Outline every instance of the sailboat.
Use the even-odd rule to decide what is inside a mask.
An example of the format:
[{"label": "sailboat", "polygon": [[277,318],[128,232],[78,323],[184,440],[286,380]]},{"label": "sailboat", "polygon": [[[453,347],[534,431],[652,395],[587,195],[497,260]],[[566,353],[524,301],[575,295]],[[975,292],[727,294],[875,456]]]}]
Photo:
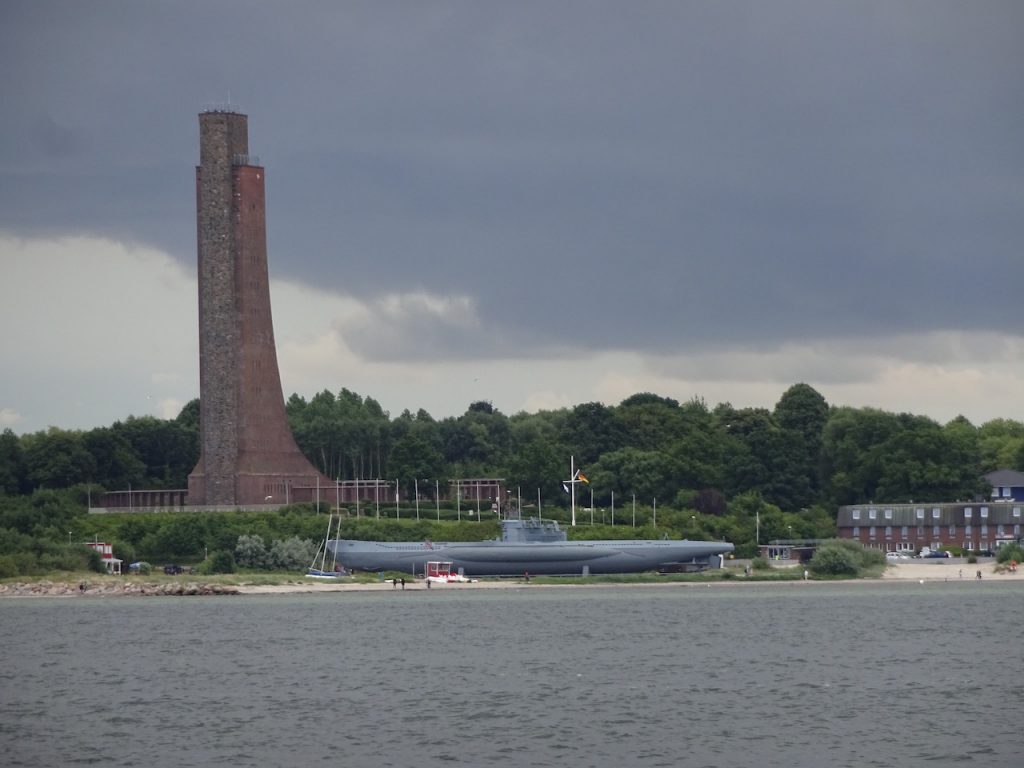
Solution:
[{"label": "sailboat", "polygon": [[[348,575],[337,561],[336,556],[332,551],[330,569],[327,568],[328,549],[327,544],[331,537],[331,531],[333,524],[334,516],[330,515],[328,520],[327,533],[323,542],[319,547],[305,576],[311,578],[335,580]],[[341,517],[339,513],[338,518],[338,535],[340,536]]]}]

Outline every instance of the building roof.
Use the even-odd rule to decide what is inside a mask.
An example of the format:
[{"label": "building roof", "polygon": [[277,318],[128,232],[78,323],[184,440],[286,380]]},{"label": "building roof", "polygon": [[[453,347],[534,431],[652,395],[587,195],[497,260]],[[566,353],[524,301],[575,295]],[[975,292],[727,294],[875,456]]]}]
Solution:
[{"label": "building roof", "polygon": [[1000,469],[984,475],[984,479],[988,481],[993,487],[1024,487],[1024,472],[1007,469]]}]

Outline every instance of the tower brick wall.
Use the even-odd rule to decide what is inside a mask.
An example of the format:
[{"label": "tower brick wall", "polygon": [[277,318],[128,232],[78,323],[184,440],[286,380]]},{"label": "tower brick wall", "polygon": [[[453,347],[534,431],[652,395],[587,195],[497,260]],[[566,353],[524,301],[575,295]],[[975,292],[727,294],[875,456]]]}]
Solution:
[{"label": "tower brick wall", "polygon": [[200,458],[189,478],[188,505],[221,506],[263,504],[269,495],[276,501],[312,499],[311,488],[332,487],[335,482],[319,474],[298,449],[287,421],[274,341],[268,279],[265,208],[265,172],[248,157],[247,116],[229,111],[213,111],[200,114],[200,164],[196,170],[200,372]]}]

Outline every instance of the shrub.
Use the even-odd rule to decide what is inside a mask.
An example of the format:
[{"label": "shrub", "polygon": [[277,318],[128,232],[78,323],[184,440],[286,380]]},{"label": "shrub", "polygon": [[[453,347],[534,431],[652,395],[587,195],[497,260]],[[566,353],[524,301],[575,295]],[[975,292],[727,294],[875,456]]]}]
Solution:
[{"label": "shrub", "polygon": [[751,563],[751,567],[755,570],[766,570],[771,568],[769,561],[763,556],[757,556],[752,559]]},{"label": "shrub", "polygon": [[268,553],[263,538],[258,535],[240,535],[235,548],[235,560],[242,567],[258,569],[268,568],[269,563]]},{"label": "shrub", "polygon": [[269,559],[271,567],[284,570],[293,570],[304,569],[308,567],[317,553],[317,547],[311,540],[292,537],[287,539],[280,539],[273,542],[269,554]]},{"label": "shrub", "polygon": [[1004,564],[1013,561],[1020,563],[1024,562],[1024,550],[1019,543],[1012,543],[1002,547],[997,551],[996,560],[998,564]]},{"label": "shrub", "polygon": [[862,560],[858,553],[849,547],[841,545],[835,542],[828,542],[817,549],[809,564],[809,569],[817,575],[842,576],[858,576],[862,567]]},{"label": "shrub", "polygon": [[18,567],[14,557],[10,555],[2,555],[0,558],[0,578],[7,578],[19,575]]},{"label": "shrub", "polygon": [[207,574],[212,573],[234,573],[234,555],[225,550],[218,550],[215,552],[211,553],[209,557],[200,564],[198,572]]}]

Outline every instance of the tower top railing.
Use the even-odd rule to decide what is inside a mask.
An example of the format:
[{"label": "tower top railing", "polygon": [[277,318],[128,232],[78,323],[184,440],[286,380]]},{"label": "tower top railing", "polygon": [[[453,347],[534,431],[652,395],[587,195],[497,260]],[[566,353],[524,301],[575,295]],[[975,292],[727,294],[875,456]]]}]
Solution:
[{"label": "tower top railing", "polygon": [[232,166],[250,166],[261,167],[259,156],[244,154],[234,154],[232,161]]},{"label": "tower top railing", "polygon": [[245,116],[245,113],[241,112],[238,107],[229,103],[225,103],[221,104],[206,104],[201,110],[200,114],[219,113]]}]

